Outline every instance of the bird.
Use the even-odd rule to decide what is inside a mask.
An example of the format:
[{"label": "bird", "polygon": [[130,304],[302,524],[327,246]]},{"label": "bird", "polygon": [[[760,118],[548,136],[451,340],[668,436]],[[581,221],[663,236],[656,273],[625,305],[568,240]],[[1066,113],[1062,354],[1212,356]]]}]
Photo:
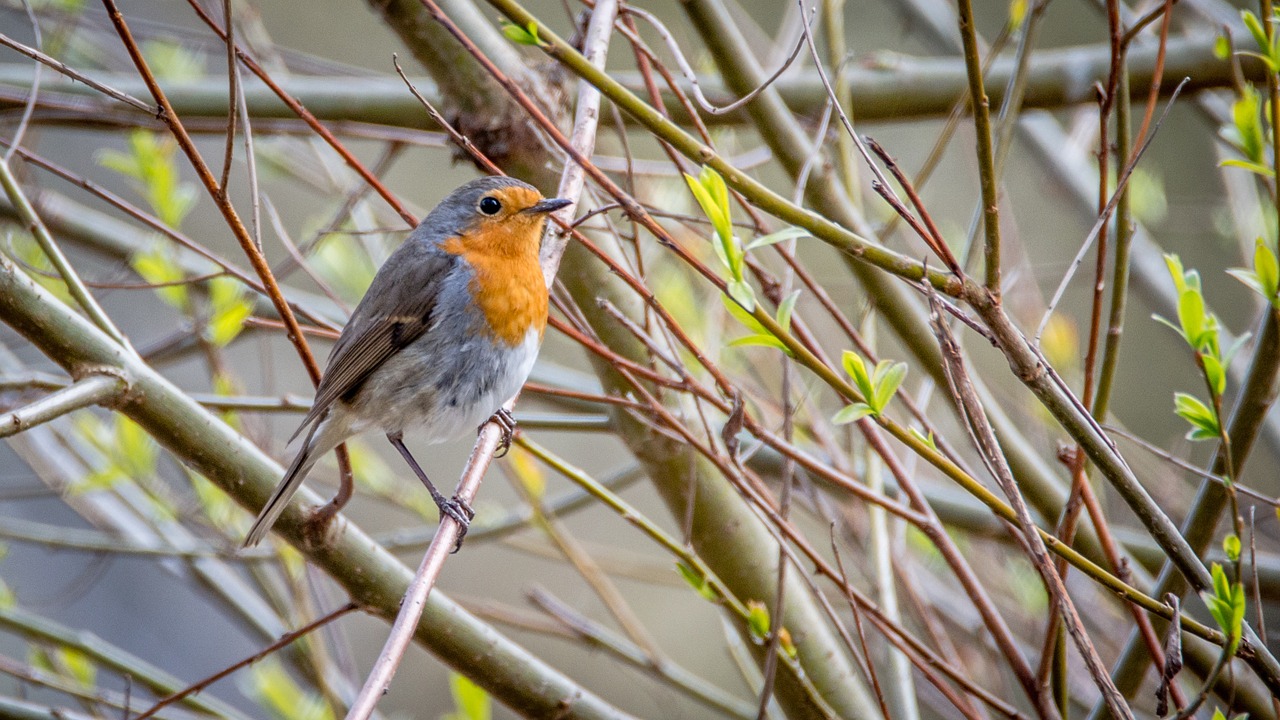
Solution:
[{"label": "bird", "polygon": [[289,442],[303,434],[303,444],[247,534],[243,547],[255,546],[265,537],[318,459],[354,435],[373,429],[383,432],[431,494],[442,515],[452,517],[462,527],[455,552],[474,512],[457,498],[444,499],[402,441],[405,429],[422,430],[429,444],[451,440],[494,419],[503,428],[505,448],[516,423],[501,406],[521,389],[536,359],[547,322],[548,294],[538,256],[548,215],[573,203],[568,199],[544,197],[534,186],[506,176],[486,176],[466,182],[443,199],[384,262],[333,346],[311,408]]}]

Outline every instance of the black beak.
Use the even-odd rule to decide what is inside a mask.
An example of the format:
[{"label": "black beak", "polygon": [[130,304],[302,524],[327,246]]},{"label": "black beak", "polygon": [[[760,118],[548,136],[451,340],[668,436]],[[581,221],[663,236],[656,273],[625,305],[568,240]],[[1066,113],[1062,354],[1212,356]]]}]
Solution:
[{"label": "black beak", "polygon": [[574,204],[572,200],[560,198],[547,198],[524,210],[526,212],[536,214],[541,214],[553,212],[569,205]]}]

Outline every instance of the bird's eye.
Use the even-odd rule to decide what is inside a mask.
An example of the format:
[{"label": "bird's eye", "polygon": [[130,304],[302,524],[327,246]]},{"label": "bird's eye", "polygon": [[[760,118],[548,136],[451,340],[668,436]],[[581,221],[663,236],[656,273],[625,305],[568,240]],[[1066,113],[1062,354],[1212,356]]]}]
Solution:
[{"label": "bird's eye", "polygon": [[480,200],[478,206],[479,210],[483,213],[491,216],[496,214],[501,210],[502,206],[501,202],[497,199],[493,197],[485,197]]}]

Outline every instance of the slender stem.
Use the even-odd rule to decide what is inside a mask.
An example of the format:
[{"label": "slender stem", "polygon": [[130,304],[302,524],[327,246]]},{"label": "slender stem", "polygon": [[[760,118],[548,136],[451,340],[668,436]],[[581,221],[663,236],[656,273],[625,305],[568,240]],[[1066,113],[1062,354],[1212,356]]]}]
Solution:
[{"label": "slender stem", "polygon": [[986,242],[985,247],[985,288],[997,302],[1001,292],[1001,243],[999,223],[999,206],[998,177],[995,169],[990,118],[990,101],[986,94],[971,0],[958,0],[957,8],[976,134],[976,157],[980,179]]},{"label": "slender stem", "polygon": [[64,254],[26,196],[13,173],[8,158],[0,159],[0,183],[13,206],[65,284],[69,293],[95,324],[122,346],[131,350],[128,341],[93,297]]},{"label": "slender stem", "polygon": [[89,376],[28,405],[5,414],[0,414],[0,438],[8,437],[53,420],[68,413],[118,397],[127,392],[128,384],[122,375],[102,373]]},{"label": "slender stem", "polygon": [[[373,713],[379,700],[385,693],[416,631],[428,597],[451,550],[456,544],[462,528],[451,516],[443,515],[439,528],[425,554],[382,650],[348,714],[348,720],[367,720]],[[455,498],[468,506],[476,493],[498,446],[501,432],[496,423],[491,421],[483,426],[457,487]],[[617,9],[616,0],[600,0],[593,9],[585,48],[599,66],[603,65]],[[582,82],[579,88],[580,112],[574,135],[578,152],[588,156],[592,153],[598,121],[599,92],[588,84]],[[584,168],[575,164],[565,166],[557,196],[578,203],[584,186]],[[567,240],[566,234],[545,243],[542,260],[545,284],[551,287]],[[447,28],[456,27],[433,1],[425,0],[424,5]],[[509,413],[514,407],[516,398],[512,397],[503,404],[503,410]],[[571,219],[572,206],[559,211],[559,217]]]},{"label": "slender stem", "polygon": [[[852,93],[847,79],[850,62],[846,56],[844,0],[823,0],[823,19],[827,49],[827,59],[833,75],[835,102],[852,118],[853,112]],[[850,202],[857,208],[861,208],[861,184],[854,155],[853,138],[837,132],[835,161]]]},{"label": "slender stem", "polygon": [[139,715],[129,720],[143,720],[153,716],[166,707],[196,694],[239,669],[250,665],[320,628],[357,609],[358,605],[352,601],[337,609],[283,636],[258,652],[233,664],[190,686],[161,700]]},{"label": "slender stem", "polygon": [[109,16],[134,64],[161,110],[161,120],[165,122],[197,173],[202,183],[216,204],[259,277],[277,312],[285,324],[289,340],[293,343],[313,383],[318,383],[321,375],[320,367],[312,354],[292,309],[284,298],[280,288],[265,258],[244,225],[226,193],[222,192],[217,181],[151,71],[114,0],[103,0]]}]

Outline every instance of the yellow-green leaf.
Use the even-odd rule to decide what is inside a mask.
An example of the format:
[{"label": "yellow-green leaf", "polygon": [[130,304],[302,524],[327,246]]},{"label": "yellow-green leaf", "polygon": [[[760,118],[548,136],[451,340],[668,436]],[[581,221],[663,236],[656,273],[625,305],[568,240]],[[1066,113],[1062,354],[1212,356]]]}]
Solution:
[{"label": "yellow-green leaf", "polygon": [[768,608],[763,602],[756,600],[747,601],[748,616],[748,627],[752,637],[757,643],[761,643],[768,638],[770,627],[770,616]]},{"label": "yellow-green leaf", "polygon": [[482,688],[460,673],[450,673],[450,688],[457,710],[450,715],[457,720],[490,720],[492,714],[491,701],[487,693]]}]

